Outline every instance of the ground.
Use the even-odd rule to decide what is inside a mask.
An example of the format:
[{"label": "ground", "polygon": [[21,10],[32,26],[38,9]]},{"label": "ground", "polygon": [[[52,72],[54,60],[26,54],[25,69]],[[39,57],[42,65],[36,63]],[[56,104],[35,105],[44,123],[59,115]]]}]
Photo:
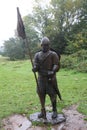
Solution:
[{"label": "ground", "polygon": [[72,106],[68,108],[63,110],[63,112],[66,118],[66,121],[62,123],[57,125],[53,125],[53,126],[49,128],[48,126],[44,125],[44,127],[38,126],[32,126],[32,124],[27,118],[25,115],[13,115],[4,119],[3,118],[2,125],[3,123],[3,128],[0,129],[1,130],[87,130],[87,121],[84,120],[85,116],[78,112],[77,109],[77,105],[72,105]]}]

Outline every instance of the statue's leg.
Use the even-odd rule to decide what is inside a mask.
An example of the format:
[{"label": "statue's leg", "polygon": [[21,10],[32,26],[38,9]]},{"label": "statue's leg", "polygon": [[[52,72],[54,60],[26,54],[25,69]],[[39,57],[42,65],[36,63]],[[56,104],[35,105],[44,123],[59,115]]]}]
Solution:
[{"label": "statue's leg", "polygon": [[57,104],[56,99],[57,101],[57,95],[56,94],[54,95],[50,95],[51,102],[52,104],[52,108],[53,112],[52,117],[53,119],[57,117]]},{"label": "statue's leg", "polygon": [[46,119],[46,115],[45,104],[45,100],[46,94],[38,94],[39,96],[40,101],[41,105],[41,112],[38,116],[38,118],[42,118]]}]

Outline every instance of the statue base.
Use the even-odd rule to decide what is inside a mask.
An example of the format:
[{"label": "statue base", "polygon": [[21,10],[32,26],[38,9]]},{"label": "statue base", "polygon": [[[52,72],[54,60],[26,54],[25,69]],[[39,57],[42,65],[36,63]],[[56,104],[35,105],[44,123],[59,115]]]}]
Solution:
[{"label": "statue base", "polygon": [[52,117],[52,112],[47,112],[46,115],[47,119],[39,118],[38,117],[39,112],[37,112],[35,113],[30,115],[29,120],[30,118],[30,121],[34,122],[47,123],[45,124],[49,123],[53,125],[61,123],[65,121],[66,121],[66,119],[64,115],[65,114],[58,114],[57,117],[58,118],[52,119],[51,115]]}]

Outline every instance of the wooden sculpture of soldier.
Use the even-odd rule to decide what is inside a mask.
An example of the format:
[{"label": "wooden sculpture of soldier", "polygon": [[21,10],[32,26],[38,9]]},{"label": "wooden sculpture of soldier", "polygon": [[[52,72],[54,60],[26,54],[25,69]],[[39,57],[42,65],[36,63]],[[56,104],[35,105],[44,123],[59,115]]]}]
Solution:
[{"label": "wooden sculpture of soldier", "polygon": [[34,71],[32,72],[38,72],[38,83],[37,92],[40,100],[41,106],[41,112],[38,116],[38,118],[41,118],[46,119],[45,101],[47,93],[49,95],[52,105],[52,112],[53,110],[52,119],[58,118],[57,117],[57,101],[56,103],[57,97],[57,93],[60,98],[61,99],[57,84],[56,76],[56,72],[58,72],[60,67],[59,57],[58,56],[56,52],[52,51],[51,52],[50,45],[50,40],[46,37],[44,37],[41,42],[41,49],[42,47],[41,51],[36,53],[34,57],[34,66],[32,70]]}]

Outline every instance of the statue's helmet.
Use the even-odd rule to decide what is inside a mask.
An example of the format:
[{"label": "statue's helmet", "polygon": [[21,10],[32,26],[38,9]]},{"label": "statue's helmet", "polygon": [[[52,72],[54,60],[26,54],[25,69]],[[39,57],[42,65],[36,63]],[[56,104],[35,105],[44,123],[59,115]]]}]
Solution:
[{"label": "statue's helmet", "polygon": [[50,45],[50,41],[48,37],[44,37],[41,42],[41,46],[46,44]]}]

